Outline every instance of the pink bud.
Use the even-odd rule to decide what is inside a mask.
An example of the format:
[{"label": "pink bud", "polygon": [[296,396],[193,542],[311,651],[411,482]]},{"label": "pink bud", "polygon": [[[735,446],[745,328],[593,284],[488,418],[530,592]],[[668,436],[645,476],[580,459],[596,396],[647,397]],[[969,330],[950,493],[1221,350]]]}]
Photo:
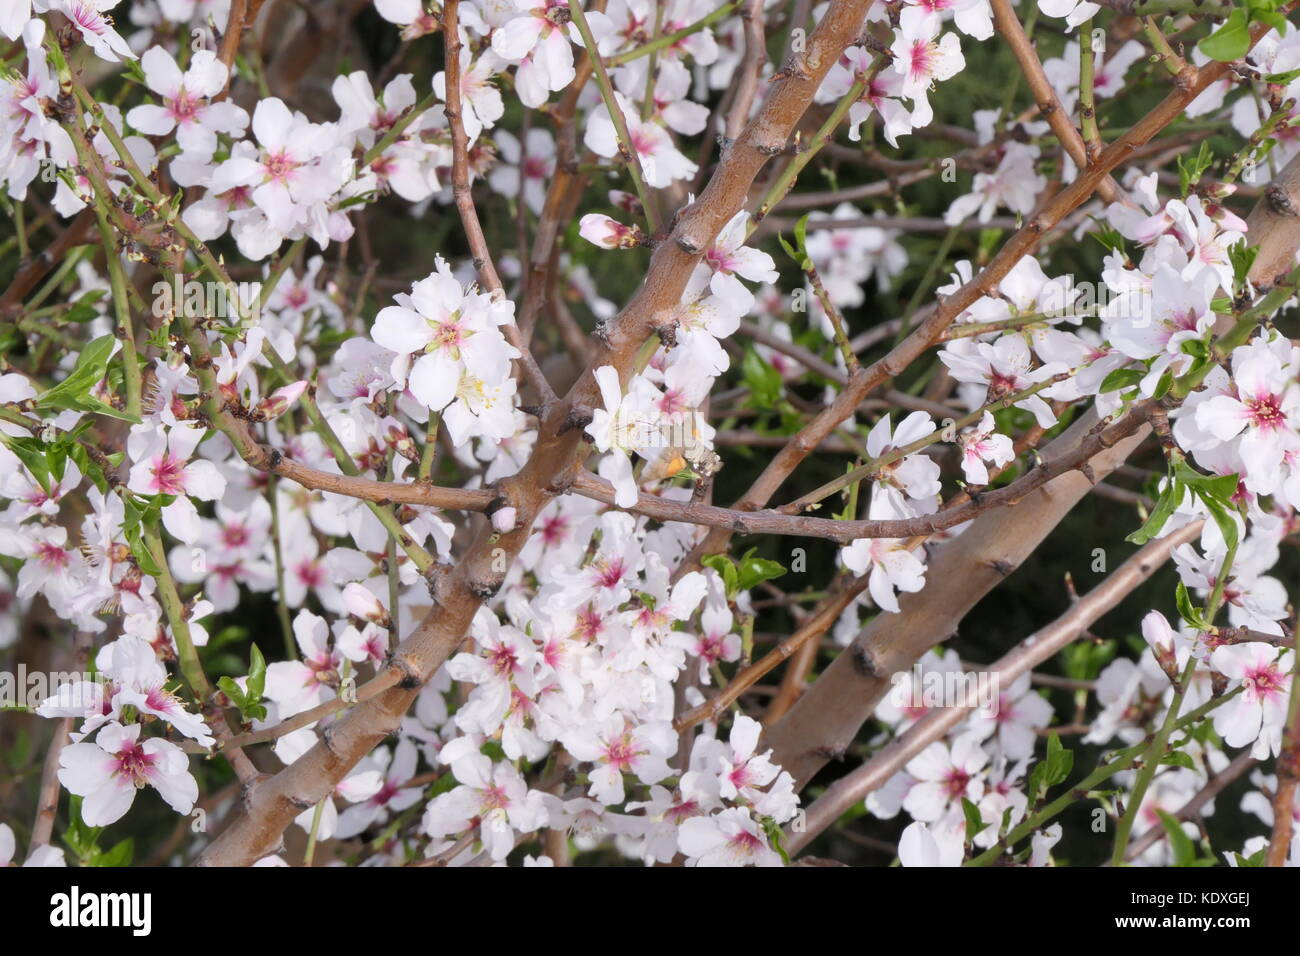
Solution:
[{"label": "pink bud", "polygon": [[608,194],[609,201],[617,208],[635,217],[643,214],[642,206],[638,197],[633,193],[621,190],[611,190]]},{"label": "pink bud", "polygon": [[360,583],[350,582],[343,589],[342,598],[344,606],[348,613],[357,618],[375,623],[387,627],[389,620],[389,614],[374,593]]},{"label": "pink bud", "polygon": [[282,416],[304,392],[309,385],[304,379],[281,388],[259,402],[257,409],[258,416],[263,420],[270,421]]},{"label": "pink bud", "polygon": [[493,527],[498,533],[507,533],[511,531],[515,528],[517,521],[517,509],[514,507],[504,507],[497,510],[493,513],[491,518]]},{"label": "pink bud", "polygon": [[601,214],[586,214],[580,221],[580,235],[597,246],[607,249],[626,248],[634,248],[642,243],[644,236],[638,226],[627,226]]},{"label": "pink bud", "polygon": [[1159,612],[1153,610],[1144,617],[1141,626],[1143,636],[1152,649],[1157,662],[1172,684],[1177,687],[1180,680],[1180,672],[1175,645],[1175,634],[1167,619]]}]

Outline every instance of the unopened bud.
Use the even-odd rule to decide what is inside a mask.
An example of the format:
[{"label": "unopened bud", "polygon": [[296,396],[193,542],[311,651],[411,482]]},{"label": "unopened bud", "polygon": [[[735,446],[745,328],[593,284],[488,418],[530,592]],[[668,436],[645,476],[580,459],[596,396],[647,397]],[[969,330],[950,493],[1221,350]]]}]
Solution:
[{"label": "unopened bud", "polygon": [[342,598],[345,609],[351,615],[362,620],[369,621],[387,629],[391,622],[389,613],[373,592],[360,583],[350,582],[343,589]]},{"label": "unopened bud", "polygon": [[508,506],[500,508],[493,513],[491,519],[494,530],[503,534],[514,530],[517,522],[517,508]]},{"label": "unopened bud", "polygon": [[266,421],[274,420],[284,414],[299,399],[309,385],[304,379],[281,388],[259,402],[256,410],[259,418]]},{"label": "unopened bud", "polygon": [[1141,629],[1144,638],[1150,646],[1160,667],[1175,687],[1180,679],[1180,674],[1175,646],[1175,636],[1172,628],[1166,618],[1160,612],[1152,610],[1142,619]]}]

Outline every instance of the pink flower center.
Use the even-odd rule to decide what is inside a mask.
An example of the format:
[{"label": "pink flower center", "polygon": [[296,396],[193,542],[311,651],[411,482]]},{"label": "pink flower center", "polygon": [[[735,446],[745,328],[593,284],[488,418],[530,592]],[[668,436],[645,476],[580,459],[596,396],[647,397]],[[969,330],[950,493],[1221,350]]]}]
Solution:
[{"label": "pink flower center", "polygon": [[954,768],[948,772],[946,780],[947,791],[950,799],[954,799],[958,798],[964,794],[970,781],[970,774],[960,768]]},{"label": "pink flower center", "polygon": [[185,462],[169,453],[164,453],[151,465],[151,473],[153,477],[153,487],[158,494],[178,495],[184,494],[185,489],[184,480]]},{"label": "pink flower center", "polygon": [[114,756],[118,764],[113,774],[127,777],[137,786],[143,786],[148,780],[153,771],[154,757],[144,751],[143,747],[138,744],[120,751]]},{"label": "pink flower center", "polygon": [[269,155],[264,164],[265,173],[268,179],[286,185],[292,175],[301,164],[292,158],[287,152],[282,150]]},{"label": "pink flower center", "polygon": [[606,751],[606,759],[609,764],[622,771],[630,770],[633,761],[637,754],[630,737],[625,736],[609,744]]},{"label": "pink flower center", "polygon": [[1246,673],[1244,677],[1244,683],[1248,690],[1256,699],[1263,700],[1280,697],[1287,683],[1286,678],[1278,672],[1272,663],[1265,667],[1257,668]]},{"label": "pink flower center", "polygon": [[247,528],[241,525],[229,525],[223,527],[221,533],[223,543],[228,547],[233,548],[242,546],[248,543],[250,537]]},{"label": "pink flower center", "polygon": [[69,562],[68,552],[53,543],[43,542],[38,547],[36,555],[41,564],[50,569],[58,569],[65,568]]},{"label": "pink flower center", "polygon": [[629,131],[632,146],[640,156],[653,156],[658,150],[658,140],[648,128],[644,126]]},{"label": "pink flower center", "polygon": [[910,75],[913,80],[920,81],[929,78],[934,69],[935,53],[934,44],[928,41],[918,41],[913,43],[910,53]]},{"label": "pink flower center", "polygon": [[195,119],[199,113],[201,108],[200,99],[191,95],[182,88],[175,99],[167,102],[168,110],[177,123],[182,125]]},{"label": "pink flower center", "polygon": [[323,582],[324,576],[322,568],[312,560],[306,560],[299,563],[294,570],[295,574],[304,585],[311,588],[317,587]]},{"label": "pink flower center", "polygon": [[544,521],[540,532],[543,542],[549,545],[557,544],[568,536],[569,524],[567,517],[557,515]]},{"label": "pink flower center", "polygon": [[518,665],[517,658],[512,648],[502,644],[492,648],[488,655],[488,659],[491,663],[494,670],[497,674],[506,675],[513,673]]},{"label": "pink flower center", "polygon": [[1268,431],[1276,430],[1284,426],[1286,422],[1286,416],[1282,410],[1280,397],[1274,394],[1265,394],[1247,400],[1245,403],[1251,423],[1254,427]]},{"label": "pink flower center", "polygon": [[598,562],[597,567],[597,581],[600,587],[613,589],[621,582],[626,570],[622,559],[618,558],[607,562]]}]

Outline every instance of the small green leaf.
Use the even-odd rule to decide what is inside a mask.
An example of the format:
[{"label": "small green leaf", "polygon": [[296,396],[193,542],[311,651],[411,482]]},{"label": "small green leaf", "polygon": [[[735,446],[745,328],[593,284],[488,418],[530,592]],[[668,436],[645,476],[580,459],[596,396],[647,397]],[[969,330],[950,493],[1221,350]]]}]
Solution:
[{"label": "small green leaf", "polygon": [[990,825],[984,822],[977,806],[966,797],[962,797],[961,803],[966,822],[966,841],[972,840]]},{"label": "small green leaf", "polygon": [[1169,839],[1170,846],[1173,853],[1173,866],[1182,867],[1194,865],[1196,855],[1194,843],[1174,818],[1163,810],[1156,809],[1156,813]]},{"label": "small green leaf", "polygon": [[1146,374],[1143,370],[1135,369],[1116,369],[1107,375],[1101,385],[1099,391],[1103,393],[1120,390],[1125,390],[1137,385]]},{"label": "small green leaf", "polygon": [[1222,62],[1232,62],[1245,56],[1250,47],[1250,37],[1247,10],[1240,8],[1232,10],[1225,22],[1212,34],[1201,40],[1197,47],[1202,53],[1214,60]]},{"label": "small green leaf", "polygon": [[1138,530],[1130,534],[1125,540],[1138,545],[1143,545],[1156,536],[1181,503],[1185,495],[1184,487],[1176,480],[1170,480],[1145,522]]}]

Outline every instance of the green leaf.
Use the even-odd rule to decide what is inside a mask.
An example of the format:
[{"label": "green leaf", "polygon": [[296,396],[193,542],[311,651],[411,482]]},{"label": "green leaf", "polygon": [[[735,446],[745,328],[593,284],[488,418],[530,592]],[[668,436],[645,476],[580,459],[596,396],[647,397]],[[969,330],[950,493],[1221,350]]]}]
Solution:
[{"label": "green leaf", "polygon": [[46,456],[45,445],[38,438],[5,436],[0,432],[0,440],[14,453],[47,493],[51,492],[52,485],[49,462]]},{"label": "green leaf", "polygon": [[1196,855],[1194,843],[1174,818],[1163,810],[1156,809],[1156,813],[1168,837],[1173,856],[1173,866],[1184,867],[1194,865]]},{"label": "green leaf", "polygon": [[1184,583],[1180,581],[1176,587],[1176,602],[1181,618],[1192,626],[1200,630],[1208,630],[1209,626],[1205,620],[1200,610],[1194,607],[1189,593]]},{"label": "green leaf", "polygon": [[1224,538],[1225,542],[1230,549],[1235,549],[1239,541],[1239,529],[1233,514],[1218,500],[1201,494],[1202,501],[1206,506]]},{"label": "green leaf", "polygon": [[779,824],[771,816],[761,816],[760,821],[764,833],[767,837],[772,847],[778,854],[787,866],[791,862],[787,851],[784,846],[784,833]]},{"label": "green leaf", "polygon": [[127,867],[131,865],[134,855],[134,839],[129,837],[114,845],[111,849],[95,853],[90,860],[90,865],[96,867]]},{"label": "green leaf", "polygon": [[1247,10],[1240,8],[1232,10],[1225,22],[1212,34],[1201,40],[1197,47],[1202,53],[1214,60],[1222,62],[1232,62],[1245,56],[1250,47],[1250,37]]},{"label": "green leaf", "polygon": [[250,666],[245,688],[241,688],[237,681],[227,675],[218,679],[217,684],[240,712],[241,716],[246,722],[265,719],[268,713],[267,708],[262,704],[267,669],[265,659],[255,643],[251,648]]},{"label": "green leaf", "polygon": [[117,341],[111,333],[89,342],[83,349],[71,373],[62,381],[34,399],[36,409],[70,410],[95,413],[135,423],[140,423],[139,417],[122,412],[91,396],[90,393],[104,378]]},{"label": "green leaf", "polygon": [[740,559],[737,588],[739,592],[747,591],[764,581],[779,577],[787,573],[787,569],[778,562],[753,556],[757,548],[752,548]]},{"label": "green leaf", "polygon": [[1120,390],[1125,390],[1137,385],[1146,374],[1143,370],[1135,369],[1116,369],[1107,375],[1101,385],[1099,391],[1103,393]]},{"label": "green leaf", "polygon": [[807,225],[811,214],[807,213],[799,219],[794,227],[794,232],[799,250],[806,255],[807,242],[806,237]]},{"label": "green leaf", "polygon": [[99,289],[90,291],[80,296],[72,303],[70,308],[62,317],[64,321],[79,323],[88,322],[98,317],[100,313],[96,305],[105,296],[106,290]]},{"label": "green leaf", "polygon": [[1195,764],[1190,755],[1183,751],[1179,750],[1172,750],[1162,756],[1159,762],[1162,764],[1181,767],[1192,770],[1196,769]]},{"label": "green leaf", "polygon": [[1193,182],[1198,181],[1213,162],[1213,156],[1207,143],[1203,141],[1200,146],[1196,155],[1192,157],[1179,157],[1177,161],[1179,170],[1180,188],[1180,195],[1185,196],[1187,195]]},{"label": "green leaf", "polygon": [[962,797],[961,803],[966,822],[966,840],[972,840],[990,824],[984,822],[977,806],[966,797]]},{"label": "green leaf", "polygon": [[1258,255],[1260,247],[1248,245],[1244,239],[1228,247],[1229,258],[1234,270],[1234,289],[1241,289],[1246,285],[1248,274]]},{"label": "green leaf", "polygon": [[1300,77],[1300,69],[1296,69],[1281,73],[1270,74],[1263,76],[1263,80],[1267,83],[1283,86],[1287,86],[1296,79]]},{"label": "green leaf", "polygon": [[739,593],[739,571],[727,555],[717,554],[704,557],[700,562],[705,566],[714,570],[722,577],[728,598],[732,598]]},{"label": "green leaf", "polygon": [[251,647],[250,667],[248,681],[248,691],[250,696],[260,701],[264,693],[267,667],[265,659],[255,642]]},{"label": "green leaf", "polygon": [[1046,760],[1048,768],[1047,775],[1047,782],[1049,786],[1062,782],[1067,778],[1073,767],[1073,753],[1062,746],[1059,735],[1054,732],[1049,735]]},{"label": "green leaf", "polygon": [[1139,545],[1143,545],[1156,536],[1181,503],[1185,495],[1185,491],[1181,483],[1171,479],[1142,526],[1136,531],[1127,536],[1126,541]]},{"label": "green leaf", "polygon": [[1264,864],[1267,848],[1265,847],[1248,857],[1244,857],[1239,853],[1234,853],[1239,867],[1262,867]]},{"label": "green leaf", "polygon": [[782,391],[782,381],[780,373],[762,358],[753,348],[746,351],[742,364],[742,371],[745,383],[750,389],[750,404],[754,407],[762,409],[774,409],[780,403]]}]

